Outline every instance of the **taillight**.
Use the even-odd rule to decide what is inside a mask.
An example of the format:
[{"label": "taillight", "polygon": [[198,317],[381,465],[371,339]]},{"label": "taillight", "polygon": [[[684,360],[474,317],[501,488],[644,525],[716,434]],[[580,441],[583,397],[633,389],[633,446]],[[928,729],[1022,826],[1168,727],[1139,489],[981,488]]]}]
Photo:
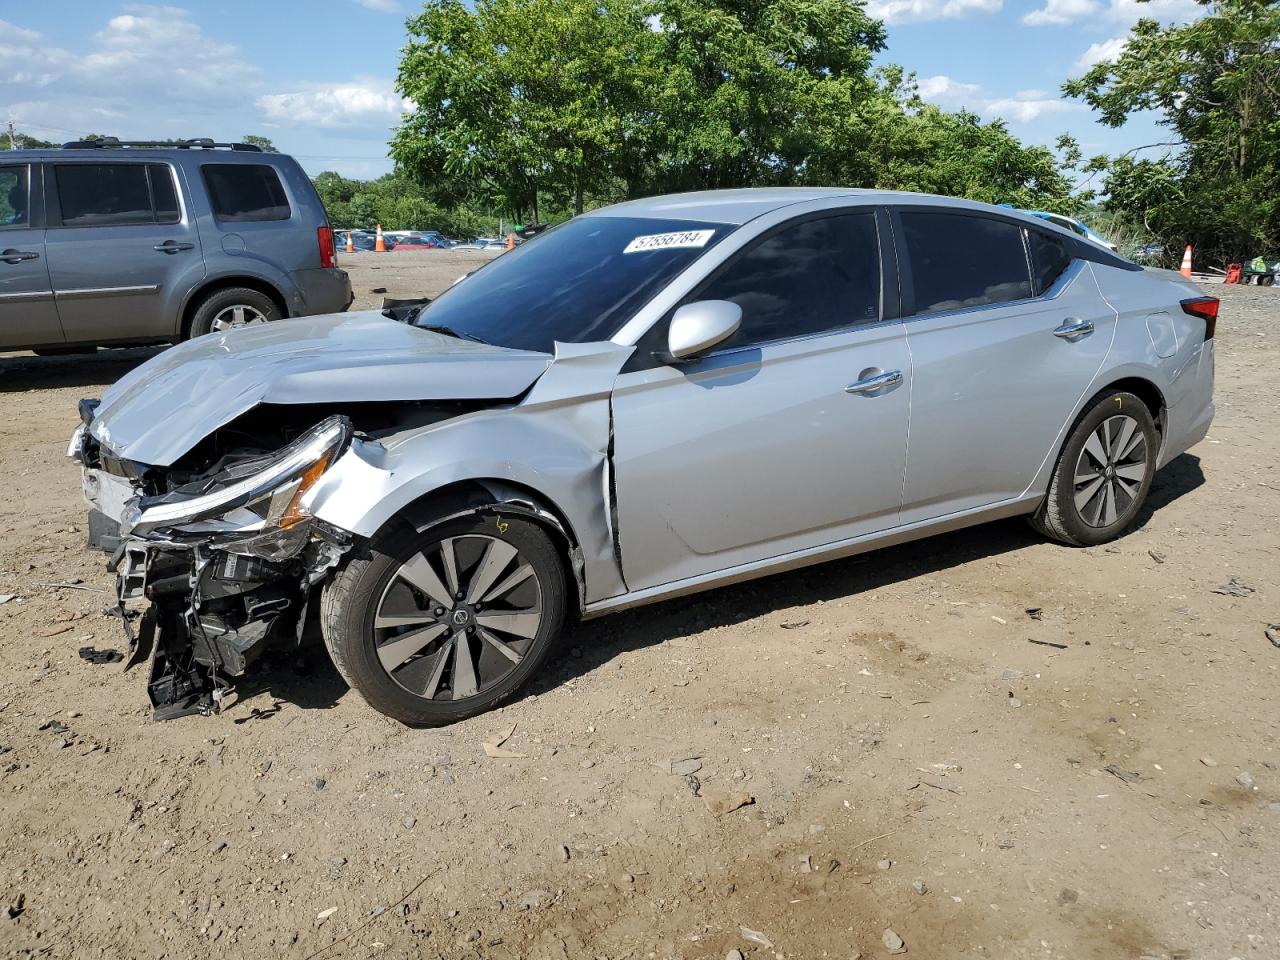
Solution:
[{"label": "taillight", "polygon": [[332,268],[336,266],[336,252],[333,232],[330,226],[326,225],[317,228],[317,240],[319,248],[320,258],[322,268]]},{"label": "taillight", "polygon": [[1185,313],[1204,319],[1206,326],[1204,339],[1208,340],[1214,337],[1216,330],[1216,322],[1220,302],[1218,298],[1205,296],[1181,301],[1181,307]]}]

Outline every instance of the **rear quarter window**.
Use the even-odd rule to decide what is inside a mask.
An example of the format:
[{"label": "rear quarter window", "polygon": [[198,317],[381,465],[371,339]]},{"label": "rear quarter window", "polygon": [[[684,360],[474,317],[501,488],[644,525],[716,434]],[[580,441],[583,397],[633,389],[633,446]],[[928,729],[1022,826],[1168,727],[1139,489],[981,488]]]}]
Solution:
[{"label": "rear quarter window", "polygon": [[905,244],[910,260],[915,313],[920,314],[954,310],[1026,299],[1032,296],[1032,287],[1021,227],[1003,220],[961,213],[913,211],[903,210],[900,215]]},{"label": "rear quarter window", "polygon": [[209,192],[211,205],[215,216],[219,221],[238,222],[276,221],[290,219],[291,212],[288,200],[276,169],[267,164],[207,164],[202,167],[202,174]]},{"label": "rear quarter window", "polygon": [[1059,238],[1048,235],[1031,229],[1028,233],[1030,243],[1035,284],[1035,291],[1037,295],[1043,294],[1057,281],[1072,261],[1072,256],[1065,243]]}]

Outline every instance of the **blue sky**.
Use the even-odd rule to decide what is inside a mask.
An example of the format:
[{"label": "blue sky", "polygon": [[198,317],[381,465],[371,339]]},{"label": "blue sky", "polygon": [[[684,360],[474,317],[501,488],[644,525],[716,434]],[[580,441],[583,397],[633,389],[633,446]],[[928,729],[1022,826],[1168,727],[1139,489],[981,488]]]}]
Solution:
[{"label": "blue sky", "polygon": [[[130,137],[211,136],[224,141],[259,132],[299,158],[310,173],[333,168],[349,176],[370,177],[389,171],[385,140],[404,106],[393,86],[406,17],[417,7],[416,0],[227,0],[165,6],[98,0],[51,0],[42,4],[13,4],[0,11],[0,122],[12,115],[20,129],[55,141],[94,132]],[[1060,99],[1058,85],[1103,53],[1116,50],[1131,23],[1142,14],[1169,21],[1194,18],[1202,9],[1192,0],[869,0],[869,11],[888,22],[889,49],[881,59],[916,71],[923,94],[947,108],[968,107],[988,118],[1003,117],[1019,138],[1049,144],[1063,131],[1076,135],[1088,153],[1117,152],[1162,139],[1148,118],[1114,131],[1100,126],[1083,106]]]}]

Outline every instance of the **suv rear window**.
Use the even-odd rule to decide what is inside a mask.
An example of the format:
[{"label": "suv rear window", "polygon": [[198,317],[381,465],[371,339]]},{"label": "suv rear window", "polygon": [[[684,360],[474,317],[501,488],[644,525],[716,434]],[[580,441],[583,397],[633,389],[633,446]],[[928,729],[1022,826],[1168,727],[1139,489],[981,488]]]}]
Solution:
[{"label": "suv rear window", "polygon": [[209,192],[213,211],[218,220],[236,222],[273,221],[289,219],[291,212],[288,201],[276,170],[269,165],[229,164],[207,164],[202,167],[202,173]]},{"label": "suv rear window", "polygon": [[965,214],[903,211],[900,216],[911,267],[916,313],[938,312],[1031,298],[1031,281],[1020,226],[1001,220]]},{"label": "suv rear window", "polygon": [[116,163],[54,164],[61,221],[64,226],[112,226],[179,222],[180,218],[171,170],[164,164]]}]

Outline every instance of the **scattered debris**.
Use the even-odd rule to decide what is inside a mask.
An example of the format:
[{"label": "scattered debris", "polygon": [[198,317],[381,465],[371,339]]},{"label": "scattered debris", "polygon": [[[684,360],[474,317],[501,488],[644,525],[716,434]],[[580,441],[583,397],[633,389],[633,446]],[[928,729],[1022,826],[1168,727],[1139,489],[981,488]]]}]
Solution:
[{"label": "scattered debris", "polygon": [[1243,787],[1251,790],[1255,789],[1255,783],[1254,779],[1249,771],[1245,770],[1240,772],[1235,779],[1238,784]]},{"label": "scattered debris", "polygon": [[885,929],[882,936],[882,942],[889,953],[895,955],[906,953],[906,948],[904,940],[892,929]]},{"label": "scattered debris", "polygon": [[991,618],[994,621],[1002,625],[1007,625],[1007,620],[1003,618],[998,616],[992,615]]},{"label": "scattered debris", "polygon": [[912,882],[912,888],[917,894],[922,896],[928,893],[929,887],[923,880],[918,879]]},{"label": "scattered debris", "polygon": [[382,294],[387,292],[387,287],[375,287],[370,289],[370,292],[376,294]]},{"label": "scattered debris", "polygon": [[9,602],[18,598],[18,595],[14,594],[0,594],[0,604],[4,604]]},{"label": "scattered debris", "polygon": [[571,858],[570,848],[566,845],[562,844],[557,847],[557,853],[558,857],[561,862],[569,862]]},{"label": "scattered debris", "polygon": [[412,829],[416,824],[416,818],[409,815],[407,815],[402,818],[402,825],[407,829]]},{"label": "scattered debris", "polygon": [[1280,648],[1280,624],[1272,623],[1268,623],[1264,630],[1264,635],[1273,646]]},{"label": "scattered debris", "polygon": [[1137,772],[1124,770],[1115,764],[1111,764],[1104,767],[1105,771],[1120,779],[1126,783],[1131,783],[1136,782],[1142,779],[1141,775]]},{"label": "scattered debris", "polygon": [[701,759],[695,756],[690,756],[678,759],[672,759],[669,764],[670,771],[673,775],[682,776],[689,776],[701,770],[703,765]]},{"label": "scattered debris", "polygon": [[1222,595],[1237,597],[1248,597],[1256,592],[1255,588],[1243,582],[1237,577],[1232,575],[1225,584],[1212,588],[1211,592]]},{"label": "scattered debris", "polygon": [[11,904],[6,907],[6,912],[7,918],[11,920],[16,919],[25,911],[25,894],[19,893]]},{"label": "scattered debris", "polygon": [[1218,765],[1217,761],[1212,757],[1207,755],[1200,758],[1200,762],[1207,767],[1215,767]]},{"label": "scattered debris", "polygon": [[892,867],[893,863],[890,859],[882,859],[877,862],[877,870],[886,871]]},{"label": "scattered debris", "polygon": [[1009,691],[1007,697],[1007,703],[1010,708],[1019,708],[1022,704],[1020,699],[1016,697],[1012,691]]},{"label": "scattered debris", "polygon": [[798,621],[781,623],[781,627],[784,629],[798,629],[808,625],[810,621],[808,620],[802,620]]},{"label": "scattered debris", "polygon": [[724,960],[744,960],[743,954],[735,948],[728,951]]},{"label": "scattered debris", "polygon": [[1164,555],[1155,550],[1148,550],[1148,553],[1152,560],[1157,564],[1163,564],[1165,561]]},{"label": "scattered debris", "polygon": [[799,868],[801,873],[809,873],[814,871],[811,855],[807,854],[799,857]]},{"label": "scattered debris", "polygon": [[1024,671],[1017,669],[1005,669],[1001,675],[1001,679],[1005,681],[1014,681],[1022,679],[1024,675]]},{"label": "scattered debris", "polygon": [[119,662],[125,659],[120,651],[112,649],[97,650],[92,646],[85,646],[78,649],[79,657],[88,662],[96,664],[103,664]]},{"label": "scattered debris", "polygon": [[1026,615],[1032,619],[1039,621],[1043,620],[1043,610],[1039,607],[1030,607],[1025,609]]},{"label": "scattered debris", "polygon": [[1064,887],[1057,897],[1057,903],[1062,906],[1077,903],[1079,898],[1079,894],[1076,890]]},{"label": "scattered debris", "polygon": [[322,924],[334,914],[338,911],[338,907],[334,906],[321,911],[315,916],[315,923],[317,927]]},{"label": "scattered debris", "polygon": [[742,925],[739,925],[739,930],[742,937],[749,942],[757,944],[766,948],[771,948],[775,945],[761,932],[753,930]]},{"label": "scattered debris", "polygon": [[517,726],[513,722],[507,729],[493,735],[482,743],[483,750],[488,757],[500,759],[523,759],[528,755],[503,748],[502,746],[513,734]]},{"label": "scattered debris", "polygon": [[311,782],[313,787],[317,790],[323,790],[327,784],[327,780],[322,777],[315,777]]},{"label": "scattered debris", "polygon": [[717,792],[703,796],[704,803],[708,809],[714,816],[718,817],[743,807],[754,804],[754,797],[749,793],[737,791],[717,791]]},{"label": "scattered debris", "polygon": [[554,895],[548,891],[542,890],[531,890],[524,895],[519,902],[518,909],[523,910],[539,909],[546,906],[554,900]]},{"label": "scattered debris", "polygon": [[1068,649],[1068,645],[1061,643],[1035,639],[1029,639],[1028,642],[1038,645],[1042,645],[1063,650]]},{"label": "scattered debris", "polygon": [[59,720],[52,719],[46,721],[37,728],[41,731],[49,731],[56,734],[67,733],[69,728]]}]

